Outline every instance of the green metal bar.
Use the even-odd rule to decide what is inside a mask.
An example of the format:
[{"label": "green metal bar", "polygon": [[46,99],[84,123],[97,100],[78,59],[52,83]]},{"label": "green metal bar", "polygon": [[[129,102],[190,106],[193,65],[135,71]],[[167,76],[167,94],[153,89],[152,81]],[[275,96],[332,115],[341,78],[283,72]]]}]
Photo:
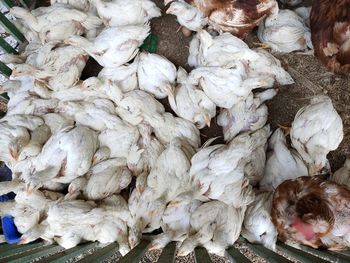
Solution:
[{"label": "green metal bar", "polygon": [[281,251],[298,260],[304,263],[316,263],[314,262],[321,263],[325,263],[329,262],[319,257],[306,252],[302,250],[298,249],[295,248],[282,243],[278,244],[277,243],[277,248]]},{"label": "green metal bar", "polygon": [[291,261],[280,255],[271,250],[268,249],[261,245],[255,244],[251,244],[247,242],[244,242],[245,245],[251,250],[259,256],[266,260],[267,262],[272,263],[291,263]]},{"label": "green metal bar", "polygon": [[22,43],[26,41],[26,40],[23,34],[8,20],[4,14],[0,12],[0,22],[7,32],[12,34],[16,39],[17,41],[22,42]]},{"label": "green metal bar", "polygon": [[63,251],[37,261],[35,262],[42,263],[57,263],[66,262],[66,261],[86,252],[87,251],[96,247],[97,247],[98,243],[94,242],[95,243],[88,243],[77,246],[70,249],[66,250]]},{"label": "green metal bar", "polygon": [[2,3],[9,9],[13,7],[14,6],[15,6],[13,1],[11,0],[1,0]]},{"label": "green metal bar", "polygon": [[1,37],[0,38],[0,46],[5,52],[13,54],[18,54],[17,50],[14,48],[9,44]]},{"label": "green metal bar", "polygon": [[44,242],[36,242],[38,243],[34,243],[25,245],[10,245],[10,247],[6,247],[5,249],[1,249],[0,252],[0,262],[2,262],[2,259],[19,253],[23,253],[29,250],[30,250],[43,246]]},{"label": "green metal bar", "polygon": [[[34,250],[27,251],[23,253],[19,254],[3,259],[3,262],[10,263],[19,263],[28,262],[37,258],[39,258],[59,251],[63,249],[63,248],[57,245],[47,245],[49,246],[44,246]],[[2,262],[1,259],[0,262]]]},{"label": "green metal bar", "polygon": [[328,252],[324,252],[331,255],[340,261],[337,262],[350,262],[350,255],[346,254],[347,253],[343,254],[342,251],[326,251]]},{"label": "green metal bar", "polygon": [[117,252],[118,252],[118,244],[116,243],[112,243],[100,249],[78,261],[80,263],[89,263],[93,262],[95,263],[102,262],[109,257]]},{"label": "green metal bar", "polygon": [[227,249],[228,256],[232,258],[231,259],[230,261],[236,263],[250,263],[251,261],[246,258],[237,248],[233,247]]},{"label": "green metal bar", "polygon": [[170,263],[174,262],[175,256],[176,247],[176,243],[175,242],[171,242],[164,248],[157,262],[160,263]]},{"label": "green metal bar", "polygon": [[0,61],[0,70],[1,74],[2,74],[7,77],[7,78],[11,76],[12,72],[11,67],[10,69],[7,65]]},{"label": "green metal bar", "polygon": [[195,254],[195,262],[198,263],[210,263],[212,262],[208,253],[206,249],[201,247],[197,248],[196,248],[194,252]]},{"label": "green metal bar", "polygon": [[341,254],[337,252],[335,253],[331,251],[325,250],[314,249],[306,246],[301,246],[301,248],[302,250],[310,253],[310,254],[314,254],[318,256],[326,259],[331,261],[340,262],[338,263],[345,262],[343,263],[348,262],[350,261],[350,256],[348,256]]},{"label": "green metal bar", "polygon": [[149,243],[149,242],[150,241],[142,239],[140,243],[127,254],[121,259],[117,262],[120,263],[139,263],[140,260],[144,254],[144,253],[146,250]]}]

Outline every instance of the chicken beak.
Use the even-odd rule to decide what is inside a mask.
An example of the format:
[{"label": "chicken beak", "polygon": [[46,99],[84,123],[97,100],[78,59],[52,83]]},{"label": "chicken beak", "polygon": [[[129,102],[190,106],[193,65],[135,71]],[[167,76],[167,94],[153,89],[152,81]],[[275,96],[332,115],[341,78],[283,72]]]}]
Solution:
[{"label": "chicken beak", "polygon": [[27,243],[27,239],[25,237],[21,237],[21,238],[17,244],[20,245],[26,244]]},{"label": "chicken beak", "polygon": [[16,147],[10,147],[9,150],[10,155],[13,159],[18,160],[19,154],[18,150],[16,149],[14,148]]},{"label": "chicken beak", "polygon": [[210,127],[211,123],[211,119],[209,115],[207,114],[205,114],[204,119],[207,126]]},{"label": "chicken beak", "polygon": [[168,14],[173,14],[173,11],[171,7],[169,7],[166,11],[165,13]]},{"label": "chicken beak", "polygon": [[169,85],[166,86],[165,89],[166,92],[169,97],[174,97],[175,93],[174,87],[173,86],[169,84]]},{"label": "chicken beak", "polygon": [[29,184],[28,185],[27,183],[26,187],[25,191],[26,189],[26,194],[28,195],[32,194],[34,187]]},{"label": "chicken beak", "polygon": [[148,251],[151,251],[159,249],[159,246],[157,242],[152,242],[149,248],[148,247]]}]

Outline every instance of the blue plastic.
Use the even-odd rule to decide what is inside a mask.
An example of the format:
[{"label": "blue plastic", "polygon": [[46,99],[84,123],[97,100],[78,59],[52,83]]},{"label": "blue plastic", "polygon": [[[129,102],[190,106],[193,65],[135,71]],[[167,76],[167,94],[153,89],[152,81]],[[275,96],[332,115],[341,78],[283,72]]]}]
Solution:
[{"label": "blue plastic", "polygon": [[2,217],[1,222],[2,220],[2,227],[5,239],[8,244],[17,244],[19,241],[21,237],[21,235],[18,231],[14,223],[14,218],[11,216],[5,215],[7,216]]},{"label": "blue plastic", "polygon": [[5,165],[0,167],[0,181],[11,181],[12,179],[12,171]]},{"label": "blue plastic", "polygon": [[[17,228],[14,223],[14,218],[11,216],[7,215],[1,218],[2,228],[2,229],[5,239],[8,244],[17,244],[21,237],[21,235],[18,231]],[[11,181],[12,179],[12,173],[10,169],[6,166],[5,165],[0,167],[0,181]],[[15,198],[15,193],[11,192],[10,193],[3,195],[0,196],[0,202],[6,202]]]}]

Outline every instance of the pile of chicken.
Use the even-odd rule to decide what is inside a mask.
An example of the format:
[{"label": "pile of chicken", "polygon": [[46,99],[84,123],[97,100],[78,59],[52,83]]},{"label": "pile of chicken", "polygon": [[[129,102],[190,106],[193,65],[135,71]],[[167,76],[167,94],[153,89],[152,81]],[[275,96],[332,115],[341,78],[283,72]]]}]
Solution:
[{"label": "pile of chicken", "polygon": [[[264,102],[276,96],[275,84],[283,85],[292,84],[293,80],[276,58],[263,49],[250,49],[243,41],[229,33],[213,36],[200,28],[191,41],[188,63],[195,68],[188,74],[183,68],[177,68],[164,57],[138,50],[150,31],[149,20],[160,15],[160,11],[151,0],[71,1],[53,1],[51,5],[30,11],[17,7],[10,9],[30,43],[22,54],[3,56],[3,60],[13,64],[12,77],[0,87],[10,98],[6,116],[0,120],[0,158],[12,170],[14,180],[0,183],[0,195],[12,191],[17,194],[15,200],[0,204],[0,215],[11,214],[19,231],[23,234],[19,243],[24,244],[40,238],[69,249],[84,241],[97,241],[104,244],[117,241],[123,255],[138,244],[143,234],[162,228],[162,233],[155,237],[149,249],[164,248],[170,241],[181,241],[178,256],[188,255],[196,246],[203,246],[211,253],[223,255],[226,248],[234,243],[241,233],[251,242],[260,242],[274,250],[278,232],[287,242],[288,237],[298,243],[297,235],[283,235],[280,224],[290,227],[295,223],[303,234],[304,219],[294,211],[287,219],[277,213],[289,205],[288,197],[275,196],[273,219],[270,215],[273,190],[284,180],[321,173],[324,168],[328,168],[326,155],[337,148],[343,137],[342,122],[328,97],[317,96],[297,114],[290,130],[293,149],[288,147],[283,133],[279,128],[272,136],[267,120],[267,107]],[[216,139],[211,139],[202,145],[199,130],[209,124],[215,116],[217,107],[221,109],[218,118],[226,143],[210,145]],[[336,219],[323,238],[344,246],[349,245],[349,238],[343,237],[349,226],[338,229]],[[104,67],[97,77],[79,80],[89,55]],[[167,112],[158,100],[166,97],[177,116]],[[345,177],[335,174],[334,178],[342,183]],[[282,220],[294,220],[290,225]]]}]

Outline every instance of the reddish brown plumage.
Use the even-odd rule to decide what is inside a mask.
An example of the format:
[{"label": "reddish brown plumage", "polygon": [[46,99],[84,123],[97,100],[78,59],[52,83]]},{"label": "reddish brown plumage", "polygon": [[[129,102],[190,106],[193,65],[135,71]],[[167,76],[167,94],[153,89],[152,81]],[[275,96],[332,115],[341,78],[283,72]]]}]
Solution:
[{"label": "reddish brown plumage", "polygon": [[243,38],[255,27],[268,15],[273,12],[278,12],[278,6],[276,0],[184,0],[188,3],[198,8],[209,19],[208,23],[215,30],[219,32],[229,32],[241,38]]},{"label": "reddish brown plumage", "polygon": [[338,74],[345,74],[350,72],[350,0],[314,0],[313,3],[310,17],[310,21],[313,45],[315,50],[315,56],[331,71]]},{"label": "reddish brown plumage", "polygon": [[350,246],[350,191],[347,189],[333,182],[316,177],[303,176],[293,180],[287,180],[277,187],[273,198],[272,209],[272,220],[277,229],[279,239],[284,242],[308,245],[315,248],[327,248],[333,250],[337,250],[344,249]]}]

